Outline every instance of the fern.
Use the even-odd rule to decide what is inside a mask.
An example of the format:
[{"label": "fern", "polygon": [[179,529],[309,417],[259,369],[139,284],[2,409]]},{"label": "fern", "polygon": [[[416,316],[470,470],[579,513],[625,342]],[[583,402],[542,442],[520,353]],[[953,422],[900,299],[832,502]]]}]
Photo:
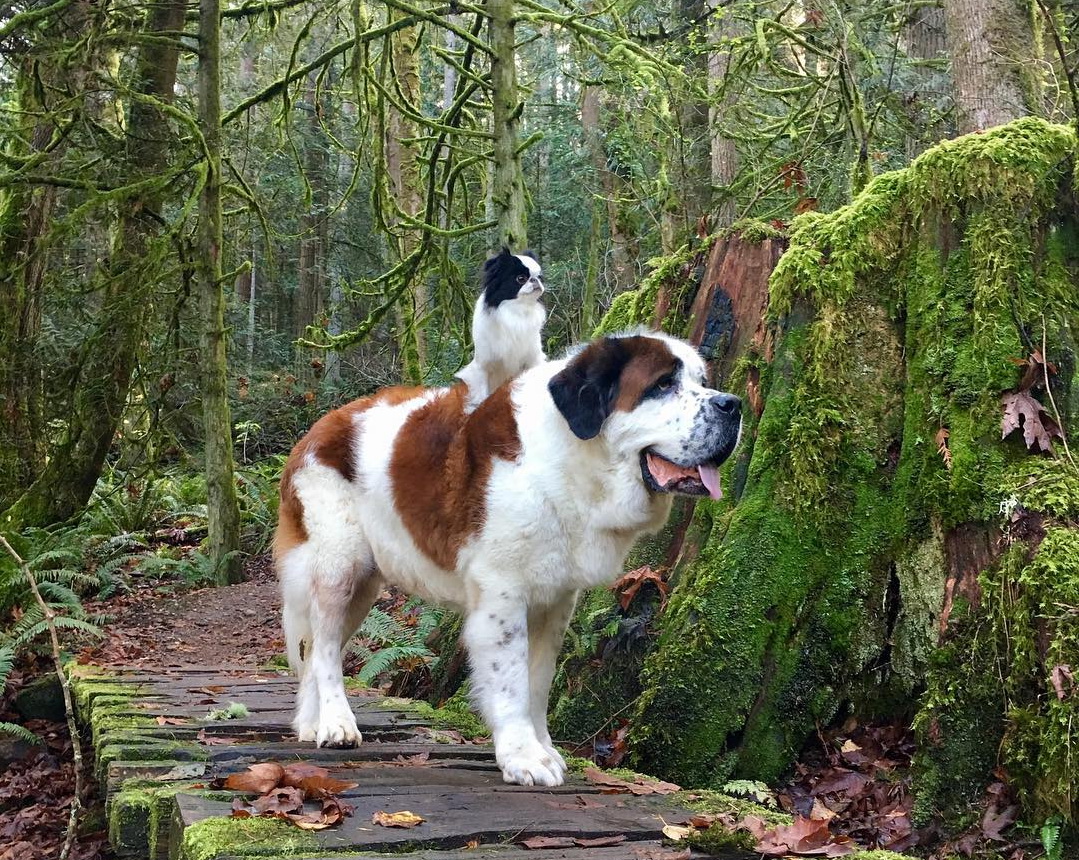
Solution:
[{"label": "fern", "polygon": [[37,745],[42,743],[41,738],[21,725],[8,722],[0,721],[0,733],[10,735],[29,744]]},{"label": "fern", "polygon": [[349,645],[349,649],[361,658],[363,665],[356,678],[365,685],[371,685],[378,676],[391,672],[403,662],[418,660],[428,661],[433,655],[426,645],[427,637],[442,619],[442,610],[423,606],[419,601],[411,601],[403,607],[404,612],[418,612],[415,625],[411,626],[403,623],[397,618],[376,607],[372,608],[360,630],[358,640]]},{"label": "fern", "polygon": [[1045,852],[1045,860],[1062,860],[1063,854],[1062,825],[1059,818],[1055,817],[1045,822],[1039,831],[1043,848]]}]

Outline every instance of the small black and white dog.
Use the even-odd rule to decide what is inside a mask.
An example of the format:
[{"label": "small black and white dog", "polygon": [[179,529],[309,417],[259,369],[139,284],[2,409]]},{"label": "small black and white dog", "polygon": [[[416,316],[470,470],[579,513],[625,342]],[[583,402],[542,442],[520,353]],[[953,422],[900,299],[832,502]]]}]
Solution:
[{"label": "small black and white dog", "polygon": [[540,333],[546,318],[546,311],[540,299],[544,292],[541,267],[530,251],[515,256],[505,246],[501,252],[486,261],[483,270],[483,290],[475,305],[472,326],[474,359],[455,375],[469,387],[468,410],[473,409],[501,385],[518,374],[543,362],[545,358],[541,343]]}]

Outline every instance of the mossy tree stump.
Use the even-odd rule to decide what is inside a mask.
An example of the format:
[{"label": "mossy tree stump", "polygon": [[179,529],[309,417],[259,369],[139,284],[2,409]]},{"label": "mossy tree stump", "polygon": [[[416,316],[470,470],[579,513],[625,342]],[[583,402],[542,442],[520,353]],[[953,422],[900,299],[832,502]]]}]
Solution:
[{"label": "mossy tree stump", "polygon": [[[647,662],[630,736],[641,769],[699,784],[718,784],[732,776],[777,779],[814,728],[846,713],[916,716],[921,739],[919,812],[924,820],[979,793],[998,750],[1032,820],[1075,820],[1079,738],[1079,694],[1059,668],[1079,665],[1079,472],[1058,442],[1053,456],[1030,453],[1017,434],[1001,440],[1002,395],[1019,388],[1022,369],[1015,364],[1044,349],[1057,371],[1030,390],[1067,430],[1079,400],[1074,370],[1079,309],[1079,215],[1076,202],[1076,136],[1070,128],[1027,118],[998,129],[940,144],[904,170],[879,176],[849,206],[829,214],[807,213],[793,223],[789,247],[772,276],[768,316],[776,341],[772,360],[754,362],[764,411],[747,416],[743,458],[749,458],[745,485],[738,498],[697,505],[710,530],[697,560],[685,570],[660,624],[662,635]],[[733,462],[723,479],[735,487]]]}]

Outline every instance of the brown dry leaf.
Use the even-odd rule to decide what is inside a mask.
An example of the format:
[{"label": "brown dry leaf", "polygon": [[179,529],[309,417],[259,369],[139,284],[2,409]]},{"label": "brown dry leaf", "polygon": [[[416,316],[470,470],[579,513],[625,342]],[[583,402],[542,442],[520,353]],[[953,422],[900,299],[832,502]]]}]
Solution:
[{"label": "brown dry leaf", "polygon": [[1025,392],[1037,384],[1043,384],[1048,374],[1057,374],[1057,366],[1051,362],[1046,362],[1040,350],[1035,349],[1026,359],[1019,359],[1011,358],[1007,360],[1023,369],[1023,375],[1016,390]]},{"label": "brown dry leaf", "polygon": [[1000,810],[994,807],[986,808],[981,824],[982,831],[987,839],[1002,842],[1006,840],[1002,835],[1002,831],[1014,823],[1018,816],[1018,805],[1010,805]]},{"label": "brown dry leaf", "polygon": [[798,200],[793,209],[793,214],[798,215],[810,211],[817,211],[819,203],[818,198],[810,196],[806,196]]},{"label": "brown dry leaf", "polygon": [[1054,667],[1051,672],[1050,679],[1059,701],[1062,700],[1068,695],[1064,685],[1066,679],[1070,688],[1074,688],[1075,680],[1070,665],[1062,664]]},{"label": "brown dry leaf", "polygon": [[329,771],[325,768],[311,764],[307,762],[294,762],[284,766],[284,771],[282,779],[282,784],[288,786],[299,787],[302,780],[312,777],[329,777]]},{"label": "brown dry leaf", "polygon": [[304,795],[302,790],[294,787],[283,787],[274,789],[251,802],[250,806],[256,812],[263,815],[283,815],[287,813],[300,812],[303,808]]},{"label": "brown dry leaf", "polygon": [[625,842],[627,838],[625,834],[618,834],[616,835],[604,836],[593,838],[574,838],[573,842],[576,846],[588,848],[595,847],[605,847],[617,845]]},{"label": "brown dry leaf", "polygon": [[237,818],[249,818],[253,816],[250,808],[242,798],[236,796],[232,803],[230,817]]},{"label": "brown dry leaf", "polygon": [[176,717],[158,716],[155,720],[157,724],[162,726],[169,725],[185,725],[190,723],[189,718]]},{"label": "brown dry leaf", "polygon": [[611,586],[611,590],[619,596],[619,602],[623,611],[628,610],[629,605],[645,582],[652,582],[659,592],[661,599],[661,607],[665,604],[671,588],[663,578],[661,574],[646,565],[626,573]]},{"label": "brown dry leaf", "polygon": [[477,849],[480,845],[479,840],[469,840],[465,845],[466,850],[472,850]]},{"label": "brown dry leaf", "polygon": [[563,836],[534,836],[522,840],[518,843],[529,849],[560,848],[569,848],[574,847],[575,843],[573,837]]},{"label": "brown dry leaf", "polygon": [[352,782],[325,776],[310,776],[300,780],[298,787],[303,790],[304,794],[307,798],[322,798],[337,794],[358,786],[358,782]]},{"label": "brown dry leaf", "polygon": [[398,755],[391,763],[404,766],[423,766],[429,764],[430,755],[429,751],[408,756]]},{"label": "brown dry leaf", "polygon": [[1027,449],[1049,453],[1052,449],[1051,442],[1052,437],[1063,438],[1061,431],[1055,420],[1048,414],[1043,405],[1026,391],[1005,392],[1000,398],[1004,410],[1001,425],[1001,439],[1005,438],[1017,429],[1022,428]]},{"label": "brown dry leaf", "polygon": [[232,790],[261,794],[265,794],[279,785],[284,775],[284,769],[280,764],[273,762],[252,764],[246,771],[229,775],[224,782],[224,788]]},{"label": "brown dry leaf", "polygon": [[373,814],[372,819],[372,823],[387,827],[411,828],[423,823],[425,819],[418,815],[408,810],[390,813],[380,810]]},{"label": "brown dry leaf", "polygon": [[680,786],[675,784],[661,781],[655,781],[639,776],[632,782],[605,773],[593,767],[585,769],[584,776],[591,783],[598,786],[606,793],[630,793],[635,795],[668,794],[680,790]]}]

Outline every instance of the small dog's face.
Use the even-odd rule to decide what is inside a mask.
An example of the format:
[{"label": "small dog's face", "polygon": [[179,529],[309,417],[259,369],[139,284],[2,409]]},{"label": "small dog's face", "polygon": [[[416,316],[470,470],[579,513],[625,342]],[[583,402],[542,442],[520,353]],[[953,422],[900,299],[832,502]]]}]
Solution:
[{"label": "small dog's face", "polygon": [[552,379],[548,387],[557,406],[578,438],[589,439],[601,435],[617,460],[639,460],[642,480],[651,492],[721,497],[717,467],[729,457],[738,443],[741,427],[740,401],[736,396],[704,387],[705,364],[689,344],[664,335],[651,333],[604,338],[589,345]]},{"label": "small dog's face", "polygon": [[500,253],[488,259],[484,265],[484,301],[488,308],[495,309],[504,301],[520,299],[538,300],[544,291],[541,266],[529,250],[520,255],[513,255],[507,248],[503,248]]}]

